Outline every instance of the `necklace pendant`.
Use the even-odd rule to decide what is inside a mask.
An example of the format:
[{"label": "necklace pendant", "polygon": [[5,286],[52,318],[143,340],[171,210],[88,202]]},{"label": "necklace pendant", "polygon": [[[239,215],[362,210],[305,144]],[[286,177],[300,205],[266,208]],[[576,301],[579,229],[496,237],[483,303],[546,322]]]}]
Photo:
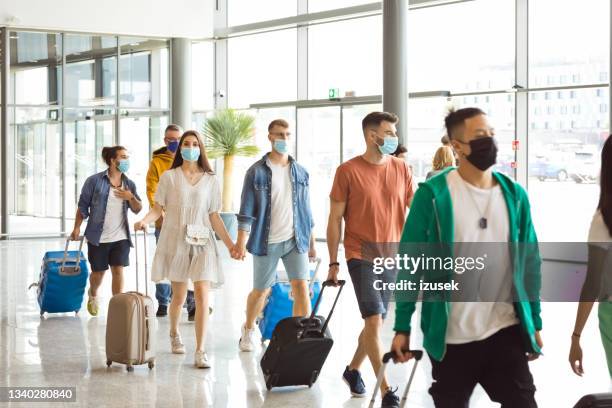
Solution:
[{"label": "necklace pendant", "polygon": [[487,219],[485,217],[481,217],[479,221],[479,225],[481,229],[486,229],[487,227]]}]

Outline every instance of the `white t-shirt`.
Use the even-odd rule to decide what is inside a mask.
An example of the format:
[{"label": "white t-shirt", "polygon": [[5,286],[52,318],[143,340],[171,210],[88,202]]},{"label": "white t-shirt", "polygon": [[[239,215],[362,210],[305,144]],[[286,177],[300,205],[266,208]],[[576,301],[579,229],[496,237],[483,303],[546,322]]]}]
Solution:
[{"label": "white t-shirt", "polygon": [[126,229],[123,214],[123,200],[115,195],[115,190],[111,185],[108,197],[102,235],[101,233],[100,243],[109,243],[127,239]]},{"label": "white t-shirt", "polygon": [[292,187],[290,171],[290,165],[283,166],[272,163],[268,158],[267,163],[272,170],[271,191],[271,216],[268,243],[278,243],[286,241],[294,237],[293,209],[292,196]]},{"label": "white t-shirt", "polygon": [[[487,244],[482,243],[508,242],[509,228],[507,206],[500,186],[496,185],[491,189],[480,189],[464,181],[456,169],[447,174],[447,182],[453,206],[454,230],[454,242],[467,243],[455,245],[454,257],[465,256],[474,257],[483,256],[486,252],[485,268],[476,280],[471,280],[482,291],[486,288],[485,300],[496,299],[504,299],[508,301],[454,302],[450,304],[450,313],[446,335],[446,344],[461,344],[485,339],[502,329],[518,323],[511,300],[512,275],[509,249],[507,245]],[[479,221],[484,216],[487,221],[487,228],[480,228]],[[464,273],[478,273],[473,270]]]}]

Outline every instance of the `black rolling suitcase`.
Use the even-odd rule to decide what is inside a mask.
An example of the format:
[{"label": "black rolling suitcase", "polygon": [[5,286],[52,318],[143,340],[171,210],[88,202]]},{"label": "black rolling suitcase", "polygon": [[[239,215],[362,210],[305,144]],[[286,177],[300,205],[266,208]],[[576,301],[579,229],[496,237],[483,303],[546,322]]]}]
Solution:
[{"label": "black rolling suitcase", "polygon": [[310,317],[289,317],[280,321],[273,332],[271,340],[261,360],[261,365],[268,391],[273,387],[304,385],[313,386],[334,342],[328,328],[328,324],[345,283],[345,280],[338,280],[340,287],[330,311],[327,319],[321,316],[315,316],[314,312],[318,309],[325,287],[334,285],[331,281],[324,282]]},{"label": "black rolling suitcase", "polygon": [[580,399],[574,408],[612,408],[612,393],[599,393],[597,394],[592,394],[586,395]]}]

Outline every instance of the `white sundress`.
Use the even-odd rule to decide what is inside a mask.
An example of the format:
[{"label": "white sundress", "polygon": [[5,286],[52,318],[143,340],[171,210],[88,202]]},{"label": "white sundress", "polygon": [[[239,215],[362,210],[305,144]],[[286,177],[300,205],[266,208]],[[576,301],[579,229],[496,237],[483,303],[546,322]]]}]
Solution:
[{"label": "white sundress", "polygon": [[[152,266],[152,280],[156,282],[167,279],[171,281],[186,282],[209,281],[212,288],[221,286],[225,280],[220,262],[219,251],[210,220],[209,213],[219,212],[221,208],[221,195],[219,183],[214,175],[205,173],[195,185],[190,184],[180,167],[163,172],[154,197],[156,203],[164,207],[165,215]],[[197,224],[207,226],[211,232],[209,243],[205,246],[192,246],[185,241],[186,228],[187,224]]]}]

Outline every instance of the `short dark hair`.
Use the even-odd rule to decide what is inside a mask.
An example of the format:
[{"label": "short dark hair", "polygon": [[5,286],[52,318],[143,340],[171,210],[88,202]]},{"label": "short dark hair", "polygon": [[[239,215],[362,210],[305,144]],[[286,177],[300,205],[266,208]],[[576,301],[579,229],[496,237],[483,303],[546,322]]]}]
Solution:
[{"label": "short dark hair", "polygon": [[279,126],[285,128],[289,128],[289,124],[286,120],[282,119],[276,119],[272,121],[271,121],[268,127],[268,132],[270,132],[275,126]]},{"label": "short dark hair", "polygon": [[165,128],[164,135],[169,131],[175,131],[182,132],[182,128],[179,125],[175,124],[170,124]]},{"label": "short dark hair", "polygon": [[101,155],[105,163],[109,166],[110,166],[111,162],[112,159],[116,158],[117,154],[117,152],[123,150],[127,150],[125,147],[118,145],[110,147],[103,147],[102,150]]},{"label": "short dark hair", "polygon": [[445,119],[445,125],[447,133],[449,140],[453,140],[457,131],[460,127],[464,125],[465,120],[481,115],[486,115],[481,109],[474,107],[469,107],[467,108],[463,108],[455,111],[451,110]]},{"label": "short dark hair", "polygon": [[372,126],[376,126],[376,127],[380,126],[383,121],[389,122],[395,124],[400,120],[397,115],[393,113],[385,112],[371,112],[363,118],[362,123],[362,129],[365,133],[366,128]]}]

